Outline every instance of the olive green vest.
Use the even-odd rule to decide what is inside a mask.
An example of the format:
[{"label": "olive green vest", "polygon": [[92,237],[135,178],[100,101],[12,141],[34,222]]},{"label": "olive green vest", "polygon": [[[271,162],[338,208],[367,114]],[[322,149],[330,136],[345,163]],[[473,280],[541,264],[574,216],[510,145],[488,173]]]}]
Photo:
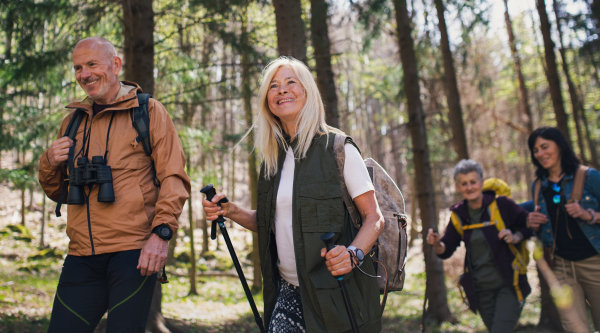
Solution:
[{"label": "olive green vest", "polygon": [[[353,225],[344,204],[333,152],[334,134],[330,134],[328,142],[325,135],[315,137],[304,159],[296,159],[295,164],[292,211],[294,212],[292,221],[294,244],[288,244],[294,247],[303,308],[307,332],[347,332],[352,330],[337,281],[328,270],[320,252],[324,245],[319,236],[327,232],[335,232],[335,244],[349,246],[358,231]],[[280,145],[277,174],[267,180],[262,167],[258,185],[257,223],[261,266],[264,284],[264,310],[265,326],[268,327],[276,302],[279,273],[276,264],[278,256],[274,233],[274,219],[277,194],[285,152]],[[362,333],[381,331],[381,313],[378,284],[375,278],[366,277],[355,269],[344,276],[346,281],[356,319]],[[370,257],[366,256],[362,269],[372,275],[376,274]]]}]

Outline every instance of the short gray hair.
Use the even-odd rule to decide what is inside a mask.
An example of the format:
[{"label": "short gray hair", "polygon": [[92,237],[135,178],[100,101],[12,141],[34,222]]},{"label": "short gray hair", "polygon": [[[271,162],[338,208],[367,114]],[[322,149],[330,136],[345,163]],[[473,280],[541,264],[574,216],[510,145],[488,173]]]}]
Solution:
[{"label": "short gray hair", "polygon": [[102,37],[89,37],[79,41],[76,45],[74,49],[83,44],[92,43],[99,45],[106,56],[110,57],[110,61],[111,60],[118,56],[115,48],[113,44],[108,40]]},{"label": "short gray hair", "polygon": [[457,181],[457,178],[459,174],[461,174],[465,175],[471,172],[477,172],[477,173],[482,181],[483,179],[483,170],[481,165],[477,162],[473,160],[469,159],[464,159],[460,161],[459,161],[454,168],[454,180]]}]

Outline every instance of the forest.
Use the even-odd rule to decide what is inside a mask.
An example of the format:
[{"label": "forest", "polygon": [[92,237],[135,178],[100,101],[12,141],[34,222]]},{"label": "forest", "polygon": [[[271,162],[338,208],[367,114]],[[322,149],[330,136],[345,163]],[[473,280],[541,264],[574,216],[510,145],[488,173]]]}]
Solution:
[{"label": "forest", "polygon": [[[566,136],[582,163],[598,169],[598,126],[600,119],[600,0],[99,0],[0,0],[0,167],[0,332],[46,332],[56,287],[67,248],[66,216],[55,217],[55,203],[46,197],[38,182],[39,158],[55,139],[69,102],[86,98],[75,78],[71,57],[75,44],[85,37],[102,36],[114,44],[124,64],[120,79],[135,82],[165,106],[176,127],[186,155],[186,170],[192,181],[192,190],[179,221],[181,227],[170,242],[166,269],[171,283],[157,286],[147,329],[152,332],[258,332],[223,240],[209,240],[210,226],[202,209],[200,188],[209,183],[246,207],[256,207],[257,170],[260,164],[250,136],[240,141],[254,121],[258,108],[257,93],[263,68],[272,60],[284,55],[303,61],[314,74],[326,109],[327,123],[351,135],[365,158],[372,157],[384,167],[404,194],[409,222],[409,256],[404,290],[392,293],[383,316],[384,332],[486,332],[482,320],[464,305],[455,283],[462,272],[464,248],[444,262],[434,257],[421,231],[444,229],[451,215],[447,208],[461,199],[455,191],[452,169],[460,159],[471,158],[482,164],[485,178],[496,177],[509,183],[515,202],[530,200],[534,171],[526,138],[539,126],[555,126]],[[528,297],[517,332],[562,332],[549,292],[531,260],[527,273],[534,292]],[[256,234],[228,222],[232,238],[259,307],[262,312],[261,277]],[[426,292],[429,304],[422,306]]]}]

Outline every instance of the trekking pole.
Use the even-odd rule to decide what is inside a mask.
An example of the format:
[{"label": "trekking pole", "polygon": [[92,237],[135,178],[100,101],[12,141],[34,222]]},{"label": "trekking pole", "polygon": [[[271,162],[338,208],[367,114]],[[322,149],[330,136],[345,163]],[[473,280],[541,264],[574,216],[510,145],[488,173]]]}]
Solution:
[{"label": "trekking pole", "polygon": [[[258,311],[240,264],[232,244],[226,228],[224,224],[225,220],[223,216],[219,214],[218,218],[212,221],[211,232],[211,239],[216,239],[216,226],[218,224],[231,256],[239,278],[241,282],[247,298],[255,318],[256,323],[262,333],[266,332],[265,331],[262,319]],[[211,183],[200,190],[200,192],[206,195],[208,202],[216,195],[216,191]],[[228,198],[223,198],[216,204],[220,207],[222,203],[228,203]]]},{"label": "trekking pole", "polygon": [[[421,327],[421,333],[425,333],[426,327],[425,319],[427,307],[428,297],[427,293],[428,289],[427,287],[428,283],[427,282],[427,277],[426,279],[425,290],[423,306],[422,310]],[[433,245],[430,245],[425,256],[426,266],[427,268],[427,260],[429,260],[433,253]],[[437,227],[433,230],[436,234],[437,232]],[[425,238],[424,241],[425,243]]]},{"label": "trekking pole", "polygon": [[[342,299],[343,297],[345,307],[349,318],[353,333],[359,333],[358,325],[355,317],[350,299],[347,288],[343,275],[336,278],[338,282],[339,287],[342,293]],[[335,247],[334,243],[333,238],[335,234],[332,232],[323,234],[320,238],[325,244],[327,251],[328,252]]]}]

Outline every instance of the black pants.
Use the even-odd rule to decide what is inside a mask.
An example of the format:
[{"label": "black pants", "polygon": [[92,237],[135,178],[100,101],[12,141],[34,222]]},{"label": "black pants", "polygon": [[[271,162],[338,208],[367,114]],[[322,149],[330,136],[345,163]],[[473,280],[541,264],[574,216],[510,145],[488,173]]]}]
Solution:
[{"label": "black pants", "polygon": [[141,249],[120,252],[103,254],[92,256],[67,256],[64,262],[55,297],[48,333],[93,332],[104,313],[108,310],[107,332],[144,332],[148,316],[157,275],[144,276],[136,269]]}]

